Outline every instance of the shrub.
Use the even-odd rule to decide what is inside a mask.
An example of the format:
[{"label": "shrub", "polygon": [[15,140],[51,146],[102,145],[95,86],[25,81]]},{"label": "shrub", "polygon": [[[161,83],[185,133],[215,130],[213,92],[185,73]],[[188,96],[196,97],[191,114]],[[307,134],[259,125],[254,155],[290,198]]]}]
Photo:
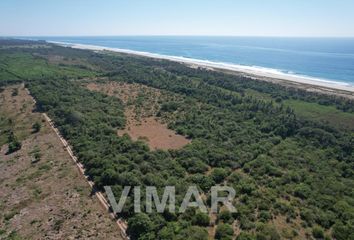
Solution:
[{"label": "shrub", "polygon": [[232,223],[233,220],[232,215],[229,211],[225,210],[224,210],[220,212],[218,216],[218,219],[223,221],[225,223]]},{"label": "shrub", "polygon": [[[181,231],[176,238],[172,238],[174,239],[179,240],[208,240],[208,233],[205,228],[200,227],[196,226],[191,226]],[[171,239],[169,238],[164,238],[167,239]]]},{"label": "shrub", "polygon": [[322,228],[318,226],[315,226],[312,230],[312,234],[314,238],[319,239],[323,239],[324,237],[324,233]]},{"label": "shrub", "polygon": [[217,227],[215,235],[215,239],[221,239],[226,240],[230,239],[231,240],[234,232],[232,228],[229,224],[219,224]]},{"label": "shrub", "polygon": [[208,214],[200,212],[199,212],[197,213],[196,213],[194,217],[192,219],[192,224],[194,225],[205,226],[209,226],[210,220],[209,216],[208,215]]},{"label": "shrub", "polygon": [[256,237],[250,233],[245,232],[241,232],[236,239],[237,240],[256,240]]},{"label": "shrub", "polygon": [[128,227],[127,231],[130,236],[131,239],[134,240],[139,239],[139,237],[147,233],[152,230],[153,225],[148,215],[147,215],[143,213],[139,213],[129,219],[128,223]]},{"label": "shrub", "polygon": [[222,168],[215,168],[212,173],[211,175],[213,179],[216,183],[220,183],[227,177],[228,173],[228,171]]},{"label": "shrub", "polygon": [[341,240],[354,239],[354,226],[346,225],[345,225],[342,223],[338,222],[333,226],[332,235],[336,240]]},{"label": "shrub", "polygon": [[32,125],[33,133],[38,133],[39,132],[41,128],[41,124],[38,122],[37,122]]},{"label": "shrub", "polygon": [[8,150],[8,154],[10,154],[17,151],[21,149],[21,145],[22,146],[20,142],[16,141],[15,142],[11,142],[9,145]]},{"label": "shrub", "polygon": [[276,229],[272,226],[266,225],[261,225],[261,226],[257,228],[258,233],[257,234],[257,240],[280,240],[280,236]]}]

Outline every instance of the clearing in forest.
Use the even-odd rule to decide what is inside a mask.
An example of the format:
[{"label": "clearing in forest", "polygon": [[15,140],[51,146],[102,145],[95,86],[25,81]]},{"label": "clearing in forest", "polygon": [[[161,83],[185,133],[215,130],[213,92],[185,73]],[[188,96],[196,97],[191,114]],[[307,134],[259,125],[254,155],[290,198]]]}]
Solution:
[{"label": "clearing in forest", "polygon": [[118,97],[125,105],[125,114],[127,121],[126,127],[122,130],[118,130],[118,135],[121,136],[127,134],[134,140],[141,140],[146,141],[151,150],[163,149],[161,150],[176,149],[180,149],[191,141],[167,127],[167,123],[173,120],[173,113],[169,116],[157,117],[161,104],[168,101],[178,101],[181,97],[169,94],[157,89],[138,84],[132,84],[117,82],[106,82],[104,83],[88,83],[87,88],[93,91],[98,91],[108,95]]}]

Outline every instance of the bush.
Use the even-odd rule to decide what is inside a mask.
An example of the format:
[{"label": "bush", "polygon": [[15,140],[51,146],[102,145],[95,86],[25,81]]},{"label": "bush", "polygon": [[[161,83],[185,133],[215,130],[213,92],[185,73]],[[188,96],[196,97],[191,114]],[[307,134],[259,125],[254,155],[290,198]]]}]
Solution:
[{"label": "bush", "polygon": [[8,142],[8,150],[7,154],[10,154],[15,152],[21,149],[22,145],[21,146],[21,142],[19,142],[12,131],[9,133]]},{"label": "bush", "polygon": [[177,110],[179,106],[180,105],[176,102],[166,102],[168,103],[163,103],[161,107],[161,111],[164,112],[173,112]]},{"label": "bush", "polygon": [[267,211],[262,210],[261,212],[260,210],[259,217],[260,221],[264,222],[268,222],[272,217],[270,213]]},{"label": "bush", "polygon": [[15,152],[21,149],[22,146],[20,142],[17,141],[9,143],[8,147],[8,151],[7,154],[10,154]]},{"label": "bush", "polygon": [[221,183],[228,175],[228,171],[222,168],[215,168],[212,173],[211,175],[213,179],[216,183]]},{"label": "bush", "polygon": [[32,163],[36,163],[40,161],[42,156],[41,152],[40,151],[39,147],[35,147],[35,149],[29,153],[33,156],[33,158],[31,162]]},{"label": "bush", "polygon": [[208,215],[208,214],[200,212],[199,212],[197,213],[196,213],[194,217],[192,219],[192,223],[193,225],[206,226],[204,227],[209,226],[210,220],[209,216]]},{"label": "bush", "polygon": [[41,124],[38,122],[37,122],[33,124],[32,127],[33,131],[31,132],[35,133],[38,133],[39,132],[41,128]]},{"label": "bush", "polygon": [[215,239],[221,239],[226,240],[230,239],[231,240],[234,233],[232,226],[231,226],[228,224],[219,224],[217,227],[215,235]]},{"label": "bush", "polygon": [[323,239],[324,237],[324,233],[322,228],[317,226],[315,226],[312,230],[312,234],[314,238],[319,239]]},{"label": "bush", "polygon": [[255,224],[247,218],[246,217],[242,217],[240,220],[240,228],[243,230],[249,230],[255,227]]},{"label": "bush", "polygon": [[229,211],[225,210],[224,210],[220,212],[218,216],[218,219],[223,221],[225,223],[232,223],[233,219],[232,215]]},{"label": "bush", "polygon": [[198,184],[198,185],[204,192],[208,192],[211,188],[211,187],[215,185],[215,181],[209,176],[207,176],[200,174],[195,174],[189,178],[193,183]]},{"label": "bush", "polygon": [[143,213],[139,213],[129,219],[128,223],[128,227],[127,231],[131,239],[134,240],[139,239],[139,237],[151,231],[153,225],[148,215],[147,215]]},{"label": "bush", "polygon": [[20,150],[22,145],[21,144],[17,139],[16,137],[12,131],[11,130],[8,136],[8,150],[7,154],[10,154],[19,150]]},{"label": "bush", "polygon": [[257,240],[280,240],[280,236],[276,229],[272,226],[268,225],[261,225],[261,226],[257,228],[258,233],[257,234]]},{"label": "bush", "polygon": [[311,193],[311,191],[310,187],[304,184],[301,184],[297,186],[294,190],[294,194],[297,198],[298,197],[302,199],[305,199],[309,197]]},{"label": "bush", "polygon": [[342,223],[338,222],[333,226],[332,235],[336,240],[341,240],[354,239],[354,226],[349,225],[345,225]]},{"label": "bush", "polygon": [[[172,238],[172,239],[181,240],[208,240],[208,233],[205,228],[200,227],[196,226],[191,226],[181,231],[176,238]],[[164,238],[167,239],[171,239],[169,238]]]},{"label": "bush", "polygon": [[203,162],[200,159],[192,157],[193,158],[189,158],[181,160],[180,161],[181,165],[185,168],[186,168],[189,173],[203,173],[207,171],[208,170],[208,166]]},{"label": "bush", "polygon": [[245,232],[241,232],[236,239],[237,240],[256,240],[256,237],[250,233]]}]

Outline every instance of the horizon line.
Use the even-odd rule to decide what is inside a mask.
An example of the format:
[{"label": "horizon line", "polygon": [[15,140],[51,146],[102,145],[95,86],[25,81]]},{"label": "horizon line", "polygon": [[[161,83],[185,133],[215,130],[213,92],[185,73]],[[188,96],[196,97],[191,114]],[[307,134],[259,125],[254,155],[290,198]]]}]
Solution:
[{"label": "horizon line", "polygon": [[354,38],[354,36],[283,36],[275,35],[271,36],[257,35],[186,35],[154,34],[150,34],[146,35],[140,34],[134,34],[130,35],[0,35],[0,38],[4,38],[29,37],[249,37],[270,38]]}]

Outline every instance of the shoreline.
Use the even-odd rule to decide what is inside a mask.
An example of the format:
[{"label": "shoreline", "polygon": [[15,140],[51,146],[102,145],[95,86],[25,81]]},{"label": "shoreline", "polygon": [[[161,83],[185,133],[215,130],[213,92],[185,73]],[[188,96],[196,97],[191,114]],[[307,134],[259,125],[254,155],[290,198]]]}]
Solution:
[{"label": "shoreline", "polygon": [[300,76],[291,74],[283,73],[277,70],[259,67],[245,66],[235,64],[209,61],[175,56],[164,55],[153,53],[124,49],[99,46],[94,45],[80,44],[61,42],[49,41],[47,42],[71,48],[98,51],[109,51],[128,54],[178,62],[195,68],[200,67],[212,70],[226,72],[230,74],[241,74],[248,77],[260,80],[281,84],[289,85],[311,91],[318,91],[326,93],[335,94],[346,97],[354,98],[354,86],[343,82],[327,80],[304,76]]}]

